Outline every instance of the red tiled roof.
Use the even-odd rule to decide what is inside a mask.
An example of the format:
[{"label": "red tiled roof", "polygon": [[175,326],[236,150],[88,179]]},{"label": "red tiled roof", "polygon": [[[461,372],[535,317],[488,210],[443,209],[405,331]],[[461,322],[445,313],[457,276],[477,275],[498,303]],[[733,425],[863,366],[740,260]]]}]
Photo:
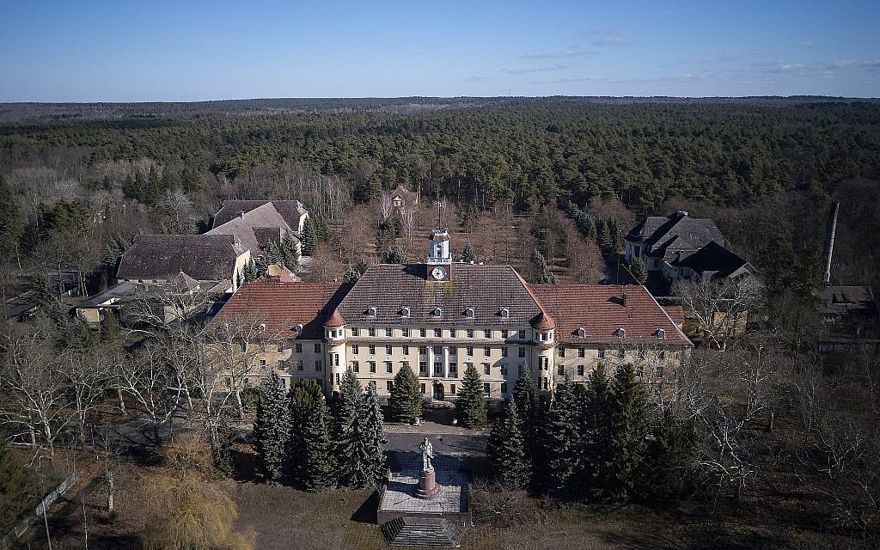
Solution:
[{"label": "red tiled roof", "polygon": [[333,313],[327,321],[325,321],[324,325],[329,328],[337,328],[345,325],[345,321],[338,309],[334,309]]},{"label": "red tiled roof", "polygon": [[[604,344],[615,345],[621,342],[632,344],[661,344],[669,346],[692,346],[690,342],[654,298],[641,286],[571,284],[567,285],[529,285],[539,298],[545,310],[556,322],[556,340],[563,344]],[[586,335],[582,337],[576,333],[581,326],[585,329]],[[621,327],[626,332],[622,340],[617,334]],[[664,330],[664,339],[658,339],[658,329]],[[626,293],[625,306],[622,296]]]},{"label": "red tiled roof", "polygon": [[[237,291],[211,321],[209,327],[225,321],[230,321],[236,318],[243,319],[249,322],[266,323],[266,333],[283,338],[319,339],[323,338],[323,325],[325,321],[335,309],[350,286],[337,283],[310,283],[296,282],[290,283],[254,281],[246,284]],[[303,330],[298,333],[292,329],[299,324],[303,325]]]},{"label": "red tiled roof", "polygon": [[543,312],[533,320],[532,325],[535,329],[540,330],[548,330],[552,329],[556,327],[555,321]]},{"label": "red tiled roof", "polygon": [[681,326],[684,322],[685,315],[683,306],[677,305],[668,305],[663,307],[666,312],[677,326]]}]

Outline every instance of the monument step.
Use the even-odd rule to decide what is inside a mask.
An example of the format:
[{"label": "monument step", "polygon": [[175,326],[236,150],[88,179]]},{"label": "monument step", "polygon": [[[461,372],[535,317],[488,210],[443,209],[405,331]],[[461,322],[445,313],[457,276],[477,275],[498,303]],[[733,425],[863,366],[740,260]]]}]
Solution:
[{"label": "monument step", "polygon": [[383,524],[382,529],[390,545],[394,546],[425,547],[458,547],[464,531],[464,526],[459,522],[440,517],[414,516],[404,516]]}]

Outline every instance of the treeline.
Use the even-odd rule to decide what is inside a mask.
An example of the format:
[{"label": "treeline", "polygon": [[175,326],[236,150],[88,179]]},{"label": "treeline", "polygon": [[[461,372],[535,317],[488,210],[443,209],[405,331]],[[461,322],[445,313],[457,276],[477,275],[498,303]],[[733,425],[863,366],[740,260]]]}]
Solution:
[{"label": "treeline", "polygon": [[615,195],[636,211],[652,210],[670,196],[685,196],[722,204],[740,205],[813,185],[826,187],[855,176],[876,176],[880,170],[880,106],[870,103],[822,103],[777,107],[742,104],[651,104],[609,105],[574,99],[548,99],[480,107],[397,114],[376,112],[328,113],[250,117],[211,116],[159,120],[64,122],[56,124],[10,124],[0,127],[0,170],[7,170],[57,150],[75,149],[88,165],[147,157],[165,164],[181,164],[233,180],[245,177],[260,165],[302,164],[323,175],[351,180],[354,199],[364,201],[401,182],[420,182],[439,187],[454,200],[487,209],[499,201],[511,201],[520,209],[566,197],[581,205],[602,194]]}]

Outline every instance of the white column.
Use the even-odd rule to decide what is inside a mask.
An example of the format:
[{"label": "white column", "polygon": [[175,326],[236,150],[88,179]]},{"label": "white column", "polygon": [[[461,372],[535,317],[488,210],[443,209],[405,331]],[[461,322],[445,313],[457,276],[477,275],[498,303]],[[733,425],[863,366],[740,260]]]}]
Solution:
[{"label": "white column", "polygon": [[433,364],[434,360],[433,355],[433,346],[427,346],[426,353],[426,357],[427,369],[426,376],[431,377],[433,373]]},{"label": "white column", "polygon": [[443,346],[443,377],[448,379],[449,373],[450,351],[449,346]]}]

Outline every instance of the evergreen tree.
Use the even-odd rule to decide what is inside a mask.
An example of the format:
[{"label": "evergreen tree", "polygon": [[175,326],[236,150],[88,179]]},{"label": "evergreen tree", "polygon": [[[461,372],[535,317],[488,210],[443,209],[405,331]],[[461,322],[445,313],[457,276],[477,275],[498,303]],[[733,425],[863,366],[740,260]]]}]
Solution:
[{"label": "evergreen tree", "polygon": [[536,268],[537,273],[535,282],[539,284],[558,284],[558,279],[556,276],[551,270],[544,257],[536,248],[531,257],[531,261]]},{"label": "evergreen tree", "polygon": [[663,414],[658,424],[653,431],[653,440],[649,447],[647,463],[644,469],[648,474],[644,484],[644,492],[646,497],[656,502],[670,502],[684,497],[694,486],[694,474],[691,464],[691,458],[694,453],[695,433],[691,423],[679,420],[667,409]]},{"label": "evergreen tree", "polygon": [[610,379],[604,366],[600,363],[589,376],[583,397],[583,404],[579,405],[582,412],[580,416],[580,431],[584,436],[582,443],[581,453],[584,458],[584,465],[580,482],[581,490],[594,498],[605,499],[609,485],[609,466],[611,447],[610,441],[612,394]]},{"label": "evergreen tree", "polygon": [[345,273],[343,277],[343,282],[351,284],[356,282],[362,274],[352,267],[350,267]]},{"label": "evergreen tree", "polygon": [[278,482],[282,477],[284,462],[290,429],[290,412],[287,393],[282,380],[274,371],[266,380],[261,387],[253,431],[254,443],[259,459],[257,475],[266,482]]},{"label": "evergreen tree", "polygon": [[369,461],[369,455],[367,429],[363,415],[364,411],[364,396],[362,388],[352,370],[348,369],[341,381],[339,395],[334,404],[335,413],[334,434],[335,451],[340,474],[341,483],[350,487],[365,487],[370,483],[371,475],[371,465]]},{"label": "evergreen tree", "polygon": [[[218,471],[227,476],[231,476],[233,472],[232,458],[231,451],[235,435],[235,430],[231,427],[225,414],[221,414],[212,434],[210,435],[209,442],[214,465]],[[287,450],[285,446],[285,460]]]},{"label": "evergreen tree", "polygon": [[513,391],[513,400],[517,408],[517,416],[522,427],[529,426],[521,431],[526,437],[530,431],[532,417],[534,416],[536,404],[536,389],[531,374],[531,370],[528,365],[520,365],[518,369],[518,378]]},{"label": "evergreen tree", "polygon": [[392,418],[398,421],[410,421],[421,416],[422,412],[422,396],[419,381],[407,362],[400,369],[395,378],[391,389],[389,401],[389,408]]},{"label": "evergreen tree", "polygon": [[646,265],[642,259],[633,257],[629,264],[629,270],[638,283],[644,285],[648,277],[648,273]]},{"label": "evergreen tree", "polygon": [[618,368],[611,384],[613,396],[610,417],[609,490],[609,496],[614,499],[624,501],[636,496],[644,475],[643,467],[646,457],[647,438],[650,427],[650,421],[647,397],[643,384],[638,380],[632,363]]},{"label": "evergreen tree", "polygon": [[602,251],[606,253],[609,252],[612,247],[611,241],[609,235],[605,221],[600,218],[596,220],[596,242]]},{"label": "evergreen tree", "polygon": [[298,273],[300,270],[299,262],[300,256],[298,249],[297,244],[292,235],[286,234],[283,238],[278,248],[279,256],[277,261],[294,273]]},{"label": "evergreen tree", "polygon": [[507,401],[503,416],[494,424],[488,441],[487,450],[491,470],[500,484],[505,488],[514,490],[523,489],[528,485],[530,478],[530,468],[525,453],[523,435],[520,428],[521,423],[517,415],[517,405],[512,401]]},{"label": "evergreen tree", "polygon": [[605,224],[608,243],[608,252],[615,253],[618,251],[621,238],[620,231],[616,220],[612,218],[608,218]]},{"label": "evergreen tree", "polygon": [[315,223],[310,216],[305,221],[301,240],[302,254],[308,256],[312,255],[318,243],[318,237]]},{"label": "evergreen tree", "polygon": [[4,197],[0,202],[0,257],[11,259],[18,256],[19,244],[24,227],[23,218],[22,220],[20,210],[17,200],[8,200],[12,195],[12,190],[5,182],[1,175],[0,177],[0,197]]},{"label": "evergreen tree", "polygon": [[298,380],[292,386],[290,394],[291,420],[292,425],[288,458],[289,471],[295,484],[303,490],[315,492],[336,486],[337,475],[334,447],[331,437],[332,416],[319,384],[310,380]]},{"label": "evergreen tree", "polygon": [[474,262],[477,260],[476,250],[472,243],[469,242],[465,244],[462,250],[462,254],[461,258],[463,262],[467,263]]},{"label": "evergreen tree", "polygon": [[31,494],[36,487],[30,474],[22,462],[10,452],[2,433],[0,433],[0,533],[5,534],[11,530],[14,525],[22,519],[29,509],[33,512]]},{"label": "evergreen tree", "polygon": [[456,406],[456,416],[463,426],[469,428],[478,427],[484,425],[486,421],[486,401],[483,395],[483,385],[479,374],[472,363],[466,368],[462,387],[455,404]]},{"label": "evergreen tree", "polygon": [[583,464],[579,453],[581,446],[579,438],[578,405],[575,392],[575,386],[567,376],[565,381],[556,387],[546,424],[547,451],[547,458],[546,467],[549,473],[547,489],[553,493],[563,496],[571,496],[576,489],[576,478]]},{"label": "evergreen tree", "polygon": [[395,245],[383,251],[382,256],[382,263],[389,264],[405,264],[407,259],[406,252],[399,246]]},{"label": "evergreen tree", "polygon": [[364,467],[366,486],[378,486],[387,473],[385,450],[386,439],[385,439],[383,419],[375,382],[371,381],[368,385],[363,399],[361,416],[363,420],[363,436],[365,452],[365,462]]}]

